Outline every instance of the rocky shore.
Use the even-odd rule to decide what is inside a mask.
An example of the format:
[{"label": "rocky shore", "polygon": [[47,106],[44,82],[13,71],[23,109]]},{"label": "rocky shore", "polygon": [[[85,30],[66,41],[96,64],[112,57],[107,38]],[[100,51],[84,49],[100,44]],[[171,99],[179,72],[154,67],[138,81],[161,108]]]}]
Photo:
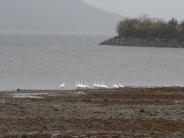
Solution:
[{"label": "rocky shore", "polygon": [[180,87],[147,88],[135,88],[128,87],[121,89],[91,90],[75,90],[71,91],[47,90],[39,91],[41,90],[25,90],[4,92],[0,92],[0,137],[3,138],[76,138],[98,138],[107,137],[111,138],[138,137],[142,138],[153,137],[172,137],[179,138],[184,137],[184,88]]},{"label": "rocky shore", "polygon": [[100,43],[100,45],[108,45],[125,46],[132,46],[149,47],[162,47],[179,48],[184,48],[184,38],[169,38],[171,39],[165,38],[149,38],[133,37],[122,37],[116,36],[112,38],[107,40]]}]

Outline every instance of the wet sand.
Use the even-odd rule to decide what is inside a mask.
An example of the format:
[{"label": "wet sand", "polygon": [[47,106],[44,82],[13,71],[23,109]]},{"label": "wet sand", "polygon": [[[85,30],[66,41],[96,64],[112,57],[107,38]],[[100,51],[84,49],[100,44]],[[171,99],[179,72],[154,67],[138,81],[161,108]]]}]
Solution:
[{"label": "wet sand", "polygon": [[66,138],[89,137],[93,138],[95,137],[104,138],[108,137],[112,138],[137,137],[141,138],[148,137],[184,137],[184,88],[180,87],[147,88],[132,88],[129,87],[121,89],[93,90],[75,90],[71,91],[49,90],[26,90],[7,92],[0,92],[0,137],[14,137],[31,138],[36,137],[49,138],[53,137],[60,138]]}]

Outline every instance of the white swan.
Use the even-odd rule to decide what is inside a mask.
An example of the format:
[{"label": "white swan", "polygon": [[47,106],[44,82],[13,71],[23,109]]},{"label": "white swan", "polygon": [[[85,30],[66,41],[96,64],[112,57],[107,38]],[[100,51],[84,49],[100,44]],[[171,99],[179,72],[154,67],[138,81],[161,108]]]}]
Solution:
[{"label": "white swan", "polygon": [[63,83],[58,87],[60,88],[64,88],[65,86],[65,81],[63,81]]},{"label": "white swan", "polygon": [[120,88],[124,88],[125,86],[119,83],[118,86]]},{"label": "white swan", "polygon": [[90,89],[90,87],[91,86],[87,85],[86,80],[84,85],[85,89]]},{"label": "white swan", "polygon": [[76,85],[75,83],[76,88],[79,88],[79,85],[77,81],[76,80]]},{"label": "white swan", "polygon": [[82,80],[80,85],[82,89],[86,89],[85,83],[84,85],[82,82]]},{"label": "white swan", "polygon": [[100,85],[95,82],[95,79],[94,82],[93,87],[97,89],[99,89],[99,87]]},{"label": "white swan", "polygon": [[[76,81],[76,88],[79,89],[86,89],[86,87],[83,83],[82,85],[82,80],[80,83],[80,80],[78,84]],[[89,87],[89,86],[88,85],[88,87]]]},{"label": "white swan", "polygon": [[76,87],[77,89],[81,89],[82,84],[81,86],[80,81],[79,82],[79,83],[76,81]]},{"label": "white swan", "polygon": [[119,85],[115,84],[115,82],[114,80],[113,88],[118,89],[119,87]]},{"label": "white swan", "polygon": [[104,89],[108,88],[108,86],[103,84],[103,81],[102,84],[98,84],[98,88],[100,89]]},{"label": "white swan", "polygon": [[109,87],[103,83],[103,80],[102,83],[101,88],[106,89]]}]

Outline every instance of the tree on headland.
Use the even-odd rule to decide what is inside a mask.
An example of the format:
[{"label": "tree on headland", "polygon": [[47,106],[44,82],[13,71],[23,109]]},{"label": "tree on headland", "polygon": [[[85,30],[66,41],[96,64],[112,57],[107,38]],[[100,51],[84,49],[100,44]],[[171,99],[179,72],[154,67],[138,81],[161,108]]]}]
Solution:
[{"label": "tree on headland", "polygon": [[178,21],[174,18],[168,21],[163,21],[165,20],[155,18],[151,18],[147,16],[141,16],[143,17],[135,18],[127,18],[119,22],[117,27],[117,31],[120,37],[131,37],[129,36],[138,37],[155,37],[172,38],[180,37],[184,36],[184,22],[178,23]]}]

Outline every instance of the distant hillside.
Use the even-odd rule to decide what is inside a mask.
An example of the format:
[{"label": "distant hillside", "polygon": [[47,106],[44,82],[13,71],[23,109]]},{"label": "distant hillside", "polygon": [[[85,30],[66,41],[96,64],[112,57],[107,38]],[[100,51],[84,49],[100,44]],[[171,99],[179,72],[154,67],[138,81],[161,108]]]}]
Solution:
[{"label": "distant hillside", "polygon": [[0,6],[0,31],[25,31],[48,32],[71,32],[104,33],[110,33],[115,32],[114,27],[121,18],[120,16],[115,14],[104,11],[91,6],[85,3],[80,0],[2,0]]}]

